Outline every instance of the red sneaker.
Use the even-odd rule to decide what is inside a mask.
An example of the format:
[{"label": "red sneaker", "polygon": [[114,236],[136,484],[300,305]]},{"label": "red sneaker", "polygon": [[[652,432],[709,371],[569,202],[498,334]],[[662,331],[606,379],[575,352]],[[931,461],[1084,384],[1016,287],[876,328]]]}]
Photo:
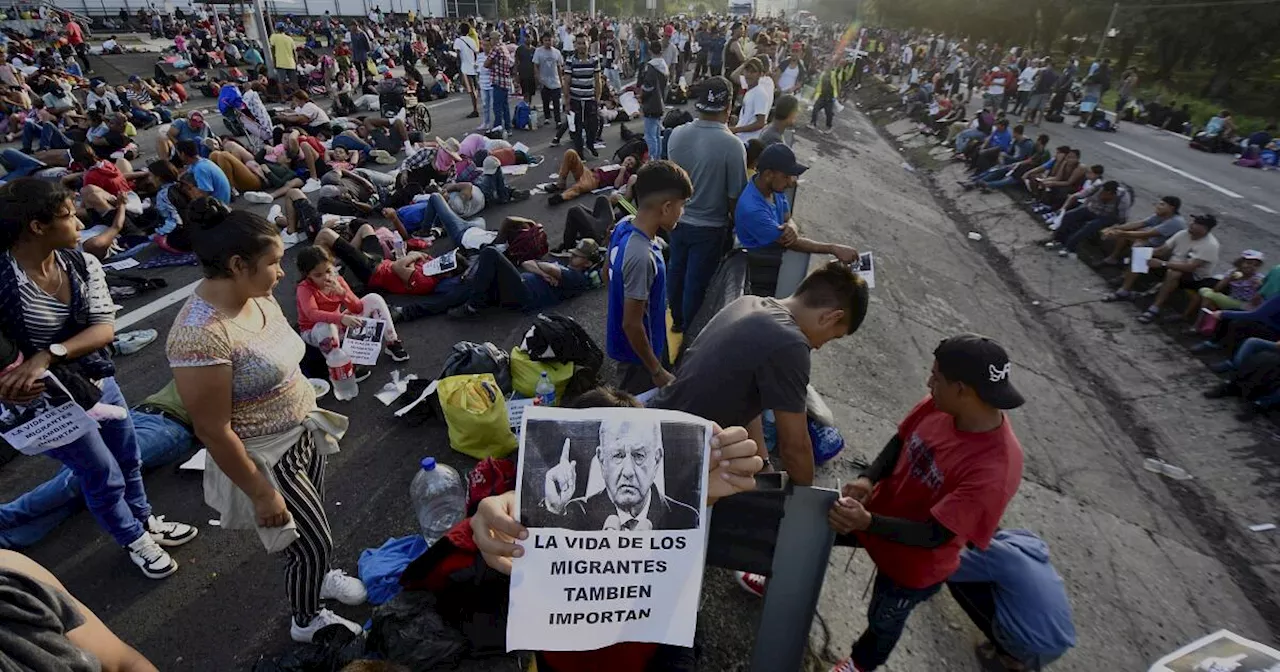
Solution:
[{"label": "red sneaker", "polygon": [[405,241],[405,246],[408,251],[426,251],[429,247],[429,241],[424,239],[412,237]]},{"label": "red sneaker", "polygon": [[748,592],[760,598],[764,598],[767,582],[767,578],[762,575],[739,571],[735,571],[735,577],[739,585]]}]

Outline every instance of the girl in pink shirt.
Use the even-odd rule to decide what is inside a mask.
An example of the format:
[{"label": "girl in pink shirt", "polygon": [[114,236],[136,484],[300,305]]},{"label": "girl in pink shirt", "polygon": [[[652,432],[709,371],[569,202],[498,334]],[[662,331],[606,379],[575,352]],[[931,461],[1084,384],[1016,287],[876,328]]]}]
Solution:
[{"label": "girl in pink shirt", "polygon": [[408,361],[409,357],[395,329],[388,306],[380,295],[373,293],[358,298],[335,269],[332,256],[327,249],[313,245],[299,252],[297,263],[303,278],[297,286],[296,295],[300,335],[306,343],[318,348],[326,355],[335,347],[340,347],[341,338],[347,328],[361,326],[363,317],[385,322],[384,352],[396,362]]}]

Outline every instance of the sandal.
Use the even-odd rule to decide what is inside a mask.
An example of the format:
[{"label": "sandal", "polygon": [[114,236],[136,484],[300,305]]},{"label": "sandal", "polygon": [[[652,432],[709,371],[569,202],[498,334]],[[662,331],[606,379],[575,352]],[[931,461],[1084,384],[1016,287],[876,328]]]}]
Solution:
[{"label": "sandal", "polygon": [[1102,301],[1108,303],[1129,300],[1132,296],[1128,293],[1114,292],[1103,297]]}]

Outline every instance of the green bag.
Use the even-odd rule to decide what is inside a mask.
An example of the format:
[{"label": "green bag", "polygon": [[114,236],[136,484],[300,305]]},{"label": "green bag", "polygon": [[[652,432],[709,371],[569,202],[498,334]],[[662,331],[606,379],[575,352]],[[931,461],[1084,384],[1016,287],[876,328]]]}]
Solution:
[{"label": "green bag", "polygon": [[518,441],[508,424],[507,411],[504,396],[491,373],[458,375],[441,379],[437,386],[437,395],[447,423],[450,443],[454,450],[478,459],[489,457],[501,458],[507,456],[517,447]]},{"label": "green bag", "polygon": [[573,362],[533,361],[523,349],[516,347],[512,352],[510,367],[512,378],[512,389],[524,397],[533,398],[535,394],[535,388],[543,371],[545,371],[556,390],[556,405],[561,405],[567,384],[574,375],[574,366]]}]

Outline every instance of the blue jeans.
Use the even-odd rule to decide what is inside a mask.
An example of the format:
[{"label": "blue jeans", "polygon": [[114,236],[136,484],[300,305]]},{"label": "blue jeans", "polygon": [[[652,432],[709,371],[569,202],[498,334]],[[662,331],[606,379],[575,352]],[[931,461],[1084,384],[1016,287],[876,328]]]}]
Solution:
[{"label": "blue jeans", "polygon": [[900,638],[908,618],[916,606],[932,597],[941,587],[941,583],[922,589],[909,588],[898,585],[883,574],[877,574],[868,611],[868,626],[852,647],[851,658],[858,668],[868,672],[885,663]]},{"label": "blue jeans", "polygon": [[494,86],[492,90],[493,126],[500,126],[507,131],[511,131],[511,114],[508,100],[509,92],[507,88],[499,87]]},{"label": "blue jeans", "polygon": [[1263,352],[1277,349],[1276,342],[1261,338],[1251,337],[1245,340],[1237,349],[1231,361],[1232,369],[1236,370],[1240,370],[1248,359],[1257,354]]},{"label": "blue jeans", "polygon": [[[471,223],[464,220],[451,209],[445,199],[440,194],[431,194],[428,200],[406,206],[400,209],[400,213],[408,211],[423,211],[422,223],[414,227],[406,226],[411,232],[419,228],[428,228],[439,225],[446,229],[447,235],[460,246],[463,233],[468,229],[478,227],[479,223]],[[401,219],[405,218],[404,214],[400,214]]]},{"label": "blue jeans", "polygon": [[649,154],[649,160],[658,160],[663,158],[662,151],[662,119],[659,117],[649,117],[647,116],[643,118],[644,126],[644,135]]},{"label": "blue jeans", "polygon": [[340,148],[352,151],[358,151],[364,154],[371,152],[375,147],[354,137],[346,135],[337,135],[332,140],[332,147],[336,149]]},{"label": "blue jeans", "polygon": [[1116,223],[1116,217],[1111,215],[1096,215],[1083,205],[1074,208],[1063,215],[1059,229],[1054,232],[1054,238],[1064,244],[1064,248],[1071,252],[1076,252],[1081,243],[1095,236],[1103,229]]},{"label": "blue jeans", "polygon": [[481,89],[481,124],[485,130],[489,130],[494,126],[493,121],[493,88],[488,89]]},{"label": "blue jeans", "polygon": [[[143,523],[152,512],[142,481],[140,455],[132,420],[127,419],[100,421],[100,427],[68,445],[48,451],[47,455],[60,461],[73,472],[80,482],[88,508],[101,526],[110,533],[119,545],[126,546],[140,537],[144,532]],[[102,403],[128,407],[114,378],[102,380]]]},{"label": "blue jeans", "polygon": [[[0,506],[0,548],[13,549],[31,546],[43,538],[64,520],[83,508],[84,500],[79,479],[70,469],[64,466],[55,476],[14,500]],[[192,446],[192,435],[186,426],[162,415],[131,411],[130,417],[134,424],[137,444],[144,469],[151,469],[175,462],[189,452]]]},{"label": "blue jeans", "polygon": [[667,267],[668,303],[672,316],[674,330],[680,332],[695,318],[702,304],[707,287],[714,274],[722,254],[727,229],[723,227],[709,227],[680,224],[670,233],[670,256]]},{"label": "blue jeans", "polygon": [[0,154],[0,166],[8,172],[0,179],[0,183],[13,179],[29,176],[48,166],[44,163],[20,151],[11,149],[4,149]]},{"label": "blue jeans", "polygon": [[969,143],[973,140],[982,140],[985,136],[979,129],[965,129],[958,134],[955,139],[955,150],[957,153],[962,152]]},{"label": "blue jeans", "polygon": [[32,150],[32,141],[39,141],[39,150],[54,149],[69,149],[74,142],[68,137],[52,122],[47,121],[39,125],[29,122],[25,122],[23,128],[22,146],[24,151]]}]

